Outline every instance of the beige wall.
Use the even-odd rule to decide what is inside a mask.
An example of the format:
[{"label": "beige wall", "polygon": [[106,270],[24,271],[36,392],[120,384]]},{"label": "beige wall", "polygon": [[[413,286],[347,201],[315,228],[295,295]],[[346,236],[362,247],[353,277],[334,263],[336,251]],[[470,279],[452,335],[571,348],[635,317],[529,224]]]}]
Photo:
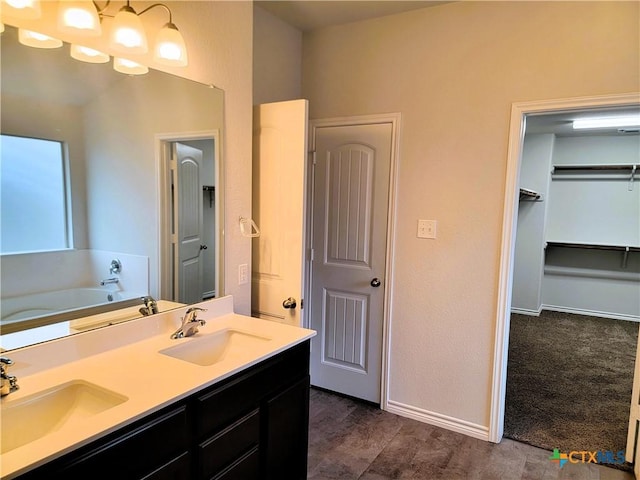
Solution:
[{"label": "beige wall", "polygon": [[[251,240],[241,236],[238,224],[239,216],[250,216],[251,210],[252,66],[252,44],[253,4],[249,1],[181,1],[167,2],[173,13],[173,20],[185,38],[189,55],[189,65],[184,68],[170,68],[155,66],[150,58],[145,58],[145,63],[171,73],[204,83],[215,85],[225,91],[224,131],[222,142],[222,153],[224,161],[225,215],[225,293],[234,295],[235,311],[248,314],[250,310],[250,284],[238,286],[238,265],[244,263],[251,264]],[[58,34],[55,26],[57,2],[43,2],[43,11],[49,21],[19,21],[4,19],[8,24],[36,28],[40,31],[70,41],[75,39],[71,36]],[[151,40],[159,28],[168,20],[166,10],[157,7],[141,17]],[[109,52],[105,41],[92,39],[82,41],[87,45]],[[137,2],[133,5],[139,12],[152,2]],[[117,5],[111,5],[109,12],[117,9]],[[109,19],[104,19],[104,26],[108,27]]]},{"label": "beige wall", "polygon": [[[633,2],[458,2],[393,16],[315,31],[303,36],[303,95],[310,100],[310,118],[390,112],[402,112],[401,137],[392,301],[389,399],[418,413],[442,415],[466,422],[480,433],[489,426],[491,386],[510,107],[515,102],[639,91],[639,3]],[[418,218],[438,220],[437,240],[416,239],[416,222]]]},{"label": "beige wall", "polygon": [[258,6],[254,6],[253,49],[253,97],[254,105],[265,103],[297,99],[301,98],[301,72],[302,32],[286,23]]}]

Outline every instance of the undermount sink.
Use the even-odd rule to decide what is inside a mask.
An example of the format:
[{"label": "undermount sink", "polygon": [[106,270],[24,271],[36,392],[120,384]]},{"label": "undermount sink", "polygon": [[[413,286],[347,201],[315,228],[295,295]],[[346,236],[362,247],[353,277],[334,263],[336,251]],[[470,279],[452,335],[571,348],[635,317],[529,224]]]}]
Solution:
[{"label": "undermount sink", "polygon": [[202,366],[209,366],[234,356],[236,356],[261,346],[272,339],[233,329],[226,329],[221,331],[213,333],[200,337],[193,337],[181,340],[179,345],[173,346],[160,351],[159,353]]},{"label": "undermount sink", "polygon": [[83,380],[74,380],[11,402],[10,398],[4,399],[0,409],[2,425],[1,432],[1,444],[0,453],[5,453],[43,437],[64,427],[80,423],[86,419],[125,402],[129,398],[119,394]]}]

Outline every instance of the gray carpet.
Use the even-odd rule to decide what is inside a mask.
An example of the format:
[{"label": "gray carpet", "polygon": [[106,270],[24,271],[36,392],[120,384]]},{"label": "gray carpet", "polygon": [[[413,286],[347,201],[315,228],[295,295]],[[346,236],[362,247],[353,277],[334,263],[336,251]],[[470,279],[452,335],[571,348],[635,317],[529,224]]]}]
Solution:
[{"label": "gray carpet", "polygon": [[506,437],[549,450],[557,448],[562,452],[577,451],[611,450],[615,452],[625,449],[638,329],[638,323],[554,312],[544,312],[538,317],[513,314],[511,320],[504,433]]}]

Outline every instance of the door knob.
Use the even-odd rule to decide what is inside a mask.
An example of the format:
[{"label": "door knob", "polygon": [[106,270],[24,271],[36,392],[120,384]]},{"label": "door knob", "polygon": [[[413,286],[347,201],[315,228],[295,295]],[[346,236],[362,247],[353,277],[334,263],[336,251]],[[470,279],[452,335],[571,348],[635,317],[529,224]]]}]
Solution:
[{"label": "door knob", "polygon": [[381,285],[381,281],[377,278],[373,278],[370,283],[371,286],[375,288],[379,287]]},{"label": "door knob", "polygon": [[295,309],[297,305],[296,300],[292,297],[287,298],[289,299],[284,300],[282,304],[285,309]]},{"label": "door knob", "polygon": [[200,245],[200,250],[205,250],[209,247],[207,245]]}]

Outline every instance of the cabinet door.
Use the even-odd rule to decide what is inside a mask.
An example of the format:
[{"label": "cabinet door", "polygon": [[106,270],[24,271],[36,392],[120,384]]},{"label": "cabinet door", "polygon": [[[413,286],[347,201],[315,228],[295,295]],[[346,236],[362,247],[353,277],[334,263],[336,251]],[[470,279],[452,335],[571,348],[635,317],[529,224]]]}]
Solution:
[{"label": "cabinet door", "polygon": [[309,416],[309,375],[285,390],[266,401],[264,408],[266,419],[266,429],[264,446],[265,478],[276,480],[285,478],[290,479],[306,479],[307,473],[308,424]]}]

